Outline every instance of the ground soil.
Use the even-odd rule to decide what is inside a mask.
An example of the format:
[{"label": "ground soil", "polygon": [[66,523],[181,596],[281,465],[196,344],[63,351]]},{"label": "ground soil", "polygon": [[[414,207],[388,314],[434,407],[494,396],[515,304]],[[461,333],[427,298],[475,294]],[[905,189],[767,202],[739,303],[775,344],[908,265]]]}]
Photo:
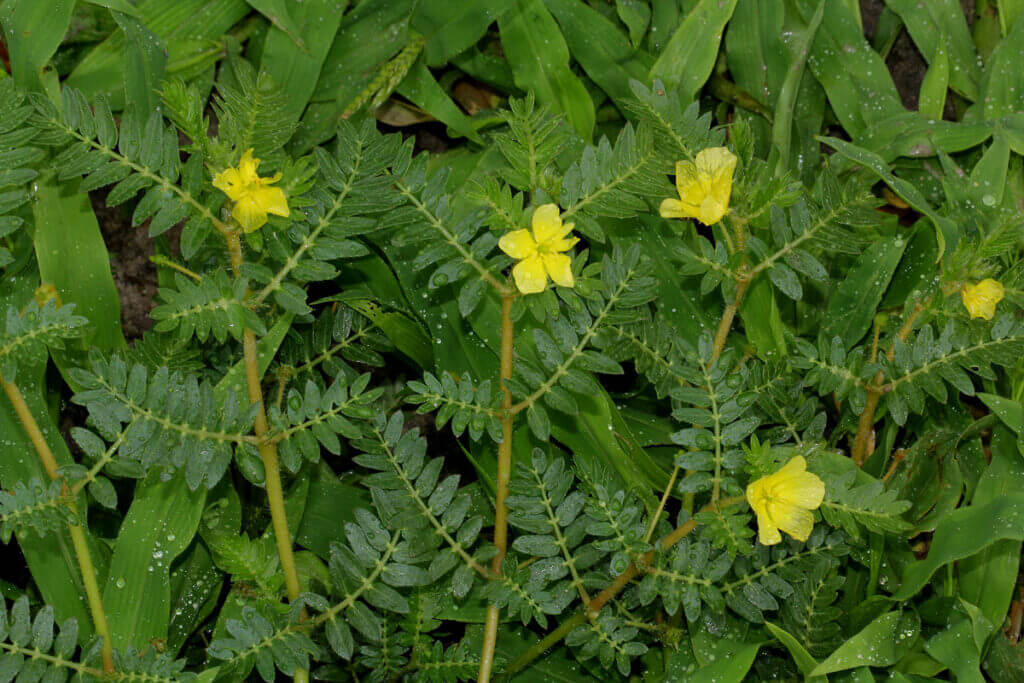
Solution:
[{"label": "ground soil", "polygon": [[[158,290],[156,266],[148,259],[155,253],[153,240],[148,233],[148,222],[138,227],[132,227],[130,211],[124,206],[110,208],[105,205],[105,193],[93,193],[92,202],[105,242],[110,253],[111,269],[120,299],[124,336],[130,340],[140,337],[153,326],[149,313],[156,305],[155,299]],[[179,229],[175,228],[167,233],[172,243],[176,247]]]}]

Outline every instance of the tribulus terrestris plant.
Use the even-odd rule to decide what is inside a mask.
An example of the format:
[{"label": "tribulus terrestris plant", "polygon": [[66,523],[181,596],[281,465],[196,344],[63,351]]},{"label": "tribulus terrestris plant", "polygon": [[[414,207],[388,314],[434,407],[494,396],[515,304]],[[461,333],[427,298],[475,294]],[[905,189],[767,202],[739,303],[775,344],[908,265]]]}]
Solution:
[{"label": "tribulus terrestris plant", "polygon": [[[784,3],[802,23],[770,117],[722,116],[665,65],[709,6],[734,3],[696,3],[645,79],[602,80],[621,117],[590,142],[593,121],[534,86],[465,134],[480,148],[466,154],[418,152],[415,140],[377,125],[412,74],[433,84],[433,37],[414,33],[333,110],[310,116],[239,41],[268,30],[262,50],[311,49],[274,13],[223,39],[223,60],[206,81],[151,49],[133,3],[109,2],[125,42],[125,80],[115,93],[93,92],[37,70],[0,78],[0,264],[4,269],[0,331],[0,530],[28,567],[23,584],[3,583],[0,671],[4,680],[445,680],[872,680],[873,668],[896,680],[978,680],[1014,669],[1002,625],[1013,629],[1024,500],[1012,485],[1021,478],[1022,296],[1019,114],[985,114],[982,138],[928,148],[939,165],[892,170],[896,154],[846,120],[837,94],[827,93],[846,132],[818,136],[793,122],[793,106],[828,53],[810,49],[841,31],[842,10],[820,3]],[[155,239],[160,276],[152,329],[129,345],[108,313],[87,237],[60,231],[88,207],[89,192]],[[507,9],[497,22],[522,88],[516,21],[603,17],[589,4],[561,0]],[[623,1],[618,15],[637,45],[657,7]],[[7,33],[30,19],[24,1],[1,4]],[[376,18],[385,6],[366,0],[354,10]],[[27,57],[13,41],[12,68]]]}]

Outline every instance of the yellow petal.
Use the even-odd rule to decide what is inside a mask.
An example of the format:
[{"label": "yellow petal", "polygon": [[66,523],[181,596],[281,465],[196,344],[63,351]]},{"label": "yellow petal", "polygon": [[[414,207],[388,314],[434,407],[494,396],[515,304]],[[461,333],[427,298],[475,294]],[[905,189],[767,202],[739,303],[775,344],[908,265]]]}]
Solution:
[{"label": "yellow petal", "polygon": [[540,206],[536,209],[533,215],[531,224],[534,237],[538,245],[546,245],[563,237],[571,231],[573,224],[563,226],[558,205],[551,203]]},{"label": "yellow petal", "polygon": [[252,232],[263,226],[267,220],[267,213],[250,193],[236,202],[232,211],[232,215],[246,233]]},{"label": "yellow petal", "polygon": [[763,545],[768,546],[778,544],[782,539],[781,535],[777,526],[775,526],[767,515],[757,514],[758,530],[759,541]]},{"label": "yellow petal", "polygon": [[700,207],[697,218],[702,223],[709,226],[719,222],[728,210],[728,195],[724,201],[713,193],[706,196]]},{"label": "yellow petal", "polygon": [[281,188],[273,187],[261,187],[253,190],[252,194],[255,202],[265,213],[270,213],[287,218],[290,214],[285,193]]},{"label": "yellow petal", "polygon": [[547,275],[544,262],[540,255],[535,255],[518,262],[512,271],[517,288],[524,294],[540,293],[546,288],[547,280]]},{"label": "yellow petal", "polygon": [[799,541],[806,541],[809,537],[813,528],[813,515],[809,510],[796,506],[773,500],[768,506],[772,521],[780,529]]},{"label": "yellow petal", "polygon": [[244,184],[236,168],[228,168],[215,175],[213,182],[214,187],[222,191],[233,201],[237,201],[244,193]]},{"label": "yellow petal", "polygon": [[251,148],[244,152],[238,166],[238,172],[241,177],[243,183],[248,184],[252,184],[258,182],[259,178],[257,172],[257,170],[260,160],[253,157],[253,149]]},{"label": "yellow petal", "polygon": [[965,285],[961,292],[962,302],[972,318],[980,317],[986,320],[990,320],[994,317],[996,306],[1005,297],[1005,289],[1001,282],[989,278],[972,285]]},{"label": "yellow petal", "polygon": [[[560,239],[552,241],[546,245],[549,252],[566,252],[579,242],[579,238],[575,237],[565,237]],[[573,224],[569,224],[570,230]]]},{"label": "yellow petal", "polygon": [[695,217],[694,209],[701,204],[708,188],[710,178],[705,179],[694,163],[687,161],[681,161],[676,163],[676,187],[681,201],[689,217]]},{"label": "yellow petal", "polygon": [[553,254],[549,253],[542,255],[544,266],[548,275],[555,284],[564,287],[574,287],[574,280],[571,268],[571,260],[569,256],[565,254]]},{"label": "yellow petal", "polygon": [[786,481],[779,481],[776,485],[778,489],[777,498],[787,503],[809,510],[817,509],[823,501],[825,493],[825,486],[821,479],[812,473],[802,472],[790,476]]},{"label": "yellow petal", "polygon": [[731,184],[731,177],[737,162],[737,157],[725,147],[714,147],[701,150],[697,155],[695,160],[697,169],[702,173],[706,173],[712,177],[717,178],[723,175],[728,175]]},{"label": "yellow petal", "polygon": [[537,251],[537,246],[535,240],[528,230],[522,229],[507,233],[501,237],[498,245],[501,250],[514,259],[524,259],[536,255]]},{"label": "yellow petal", "polygon": [[684,210],[684,205],[680,200],[672,198],[667,198],[662,201],[659,209],[661,217],[668,218],[688,218],[691,216]]}]

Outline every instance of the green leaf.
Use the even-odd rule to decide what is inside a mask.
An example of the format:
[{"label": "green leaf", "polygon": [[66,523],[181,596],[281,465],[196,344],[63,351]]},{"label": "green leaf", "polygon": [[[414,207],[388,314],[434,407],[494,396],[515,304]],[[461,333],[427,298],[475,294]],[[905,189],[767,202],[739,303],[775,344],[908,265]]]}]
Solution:
[{"label": "green leaf", "polygon": [[783,644],[790,653],[799,671],[806,677],[805,682],[827,681],[827,677],[814,677],[809,674],[818,666],[818,662],[804,647],[797,638],[784,629],[770,622],[765,622],[765,626],[770,633]]},{"label": "green leaf", "polygon": [[925,642],[924,649],[937,660],[948,667],[955,676],[956,681],[966,683],[985,683],[986,679],[980,671],[981,655],[988,637],[994,629],[993,624],[982,614],[978,608],[961,598],[958,605],[959,609],[953,612],[950,618],[952,623]]},{"label": "green leaf", "polygon": [[1024,0],[1002,0],[998,5],[999,19],[1003,35],[1008,35],[1018,24],[1017,20],[1024,12]]},{"label": "green leaf", "polygon": [[949,87],[950,73],[950,63],[944,40],[940,39],[933,54],[929,68],[921,84],[918,109],[921,115],[931,119],[942,119],[945,107],[947,91]]},{"label": "green leaf", "polygon": [[[965,600],[977,606],[991,623],[1000,623],[1008,611],[1016,584],[1016,579],[1020,564],[1022,543],[1011,538],[994,542],[977,554],[962,560],[958,563],[959,595]],[[972,506],[995,501],[1007,494],[1024,489],[1024,463],[1016,441],[1006,429],[999,428],[994,431],[991,443],[991,461],[980,478],[971,501]]]},{"label": "green leaf", "polygon": [[840,646],[811,672],[811,676],[819,676],[864,666],[873,666],[884,667],[897,662],[897,644],[905,637],[900,633],[901,613],[895,610],[877,618]]},{"label": "green leaf", "polygon": [[877,308],[903,254],[907,240],[901,237],[892,237],[874,243],[859,257],[844,280],[840,282],[830,299],[824,314],[822,333],[825,339],[830,340],[837,335],[841,338],[847,351],[852,348],[870,328]]},{"label": "green leaf", "polygon": [[[257,354],[260,373],[265,373],[277,352],[280,345],[290,329],[293,316],[285,313],[257,343]],[[215,388],[215,392],[218,403],[223,402],[229,393],[235,393],[242,405],[248,402],[248,397],[245,362],[240,358],[227,372]]]},{"label": "green leaf", "polygon": [[434,348],[430,338],[425,334],[421,325],[410,316],[399,311],[385,310],[371,301],[349,300],[347,304],[367,317],[378,326],[399,350],[423,368],[430,368],[434,366]]},{"label": "green leaf", "polygon": [[[842,125],[855,139],[869,129],[872,124],[905,112],[898,93],[885,63],[866,41],[860,24],[859,7],[852,3],[826,1],[823,21],[817,32],[808,62],[812,72],[824,89],[834,112]],[[814,0],[798,0],[803,18],[809,22],[819,4]]]},{"label": "green leaf", "polygon": [[[309,51],[302,34],[301,19],[292,16],[292,9],[296,10],[296,13],[300,12],[302,6],[298,3],[291,3],[291,9],[287,0],[245,0],[249,5],[268,19],[276,28],[289,37],[299,49],[305,52]],[[339,19],[344,6],[339,9]]]},{"label": "green leaf", "polygon": [[1019,402],[993,394],[985,393],[978,393],[977,397],[1010,428],[1019,435],[1024,434],[1024,406]]},{"label": "green leaf", "polygon": [[[797,114],[804,114],[798,120],[798,144],[809,142],[810,133],[805,119],[810,118],[812,123],[820,127],[820,120],[816,114],[817,107],[812,107],[813,113],[807,111],[806,102],[815,100],[811,95],[813,91],[807,87],[804,78],[805,69],[811,48],[824,16],[826,0],[819,0],[818,6],[808,24],[801,33],[795,46],[795,53],[780,89],[775,109],[775,119],[772,126],[772,145],[780,152],[777,174],[787,169],[792,155],[791,146],[794,119]],[[799,162],[801,155],[799,151],[796,158]],[[804,97],[799,97],[802,91]]]},{"label": "green leaf", "polygon": [[4,42],[9,53],[12,74],[18,86],[26,90],[40,90],[42,86],[42,72],[56,51],[68,28],[75,4],[74,0],[55,0],[44,2],[36,0],[9,0],[0,7],[0,22],[4,29]]},{"label": "green leaf", "polygon": [[1004,495],[984,504],[957,509],[945,516],[936,526],[928,555],[925,559],[910,564],[904,571],[902,585],[891,598],[897,601],[906,600],[923,589],[935,571],[949,563],[974,555],[998,540],[1005,539],[1024,540],[1024,494],[1013,492]]},{"label": "green leaf", "polygon": [[[972,101],[978,99],[981,68],[964,12],[959,0],[934,0],[924,3],[913,0],[886,0],[886,5],[899,15],[911,37],[931,66],[929,76],[936,63],[948,59],[947,72],[950,86],[959,94]],[[941,118],[941,114],[932,118]]]},{"label": "green leaf", "polygon": [[53,176],[47,175],[37,180],[36,199],[32,205],[36,228],[34,244],[42,281],[55,286],[64,304],[74,303],[78,314],[87,317],[91,324],[90,332],[83,340],[83,345],[68,345],[65,350],[53,352],[54,359],[71,386],[75,387],[65,373],[72,364],[84,364],[84,350],[91,347],[107,351],[124,350],[126,344],[121,328],[120,300],[110,268],[110,258],[88,196],[78,192],[79,181],[57,184]]},{"label": "green leaf", "polygon": [[84,2],[109,9],[113,12],[119,12],[136,18],[140,17],[139,10],[127,0],[83,0]]},{"label": "green leaf", "polygon": [[616,0],[616,9],[619,17],[629,30],[630,40],[634,47],[638,47],[646,32],[651,20],[651,7],[640,0]]},{"label": "green leaf", "polygon": [[335,542],[345,542],[345,524],[355,519],[355,509],[371,507],[365,488],[352,486],[340,482],[324,463],[316,470],[311,481],[304,512],[295,537],[296,543],[310,549],[323,559],[328,560],[330,556],[330,545]]},{"label": "green leaf", "polygon": [[382,66],[405,46],[409,38],[408,25],[414,6],[413,0],[364,0],[343,19],[325,60],[312,98],[314,102],[335,102],[339,114],[366,88],[377,75]]},{"label": "green leaf", "polygon": [[412,28],[425,37],[424,57],[428,66],[437,67],[445,65],[450,59],[476,43],[486,32],[489,27],[504,10],[506,4],[500,0],[479,0],[461,3],[444,0],[421,0],[417,5],[410,21]]},{"label": "green leaf", "polygon": [[538,102],[552,106],[554,110],[565,114],[572,126],[585,141],[591,139],[595,122],[594,106],[586,89],[569,67],[569,51],[561,31],[541,0],[517,0],[498,20],[503,49],[514,74],[516,85],[522,89],[534,91]]},{"label": "green leaf", "polygon": [[414,64],[406,77],[398,87],[397,92],[405,97],[432,116],[445,124],[456,133],[478,143],[483,142],[470,120],[459,108],[437,82],[428,69],[424,60],[419,59]]},{"label": "green leaf", "polygon": [[286,107],[281,113],[282,117],[297,122],[313,94],[324,63],[349,0],[308,0],[292,3],[290,13],[282,0],[250,0],[250,4],[266,14],[258,5],[283,10],[284,15],[289,17],[288,28],[275,21],[265,40],[260,64],[262,70],[270,74],[277,88],[282,89],[286,96]]},{"label": "green leaf", "polygon": [[[171,52],[170,61],[174,62],[178,56],[173,49],[180,47],[192,50],[208,41],[217,39],[251,11],[245,0],[176,0],[170,3],[165,0],[144,0],[136,6],[139,21],[151,32],[166,43]],[[74,69],[65,81],[65,86],[79,89],[91,100],[101,93],[106,94],[114,111],[122,110],[125,105],[123,85],[127,68],[125,57],[125,32],[119,29],[92,50]]]},{"label": "green leaf", "polygon": [[179,474],[169,481],[160,481],[160,474],[156,472],[136,487],[132,503],[119,532],[103,594],[103,603],[107,610],[112,642],[117,649],[132,646],[142,650],[154,639],[167,638],[170,619],[170,567],[175,558],[187,548],[197,530],[207,492],[205,486],[191,491],[183,475]]},{"label": "green leaf", "polygon": [[[595,9],[575,0],[545,0],[546,5],[561,27],[570,52],[591,79],[613,98],[619,100],[629,100],[633,97],[629,82],[633,80],[645,81],[651,65],[651,59],[646,53],[636,50],[617,26]],[[629,3],[640,5],[636,0],[625,0]]]},{"label": "green leaf", "polygon": [[160,104],[159,90],[163,79],[167,58],[166,47],[162,41],[132,15],[114,12],[113,16],[125,34],[125,97],[141,127],[151,114]]},{"label": "green leaf", "polygon": [[1002,203],[1005,190],[1007,186],[1007,176],[1010,159],[1010,147],[1004,136],[998,132],[994,136],[991,144],[975,165],[970,174],[970,187],[975,200],[986,206],[998,205]]},{"label": "green leaf", "polygon": [[685,105],[693,99],[710,76],[715,63],[722,34],[737,4],[737,0],[699,0],[677,29],[650,71],[649,78],[662,80],[668,88],[678,90],[680,99]]},{"label": "green leaf", "polygon": [[762,645],[756,642],[755,644],[746,644],[728,657],[721,657],[710,663],[706,664],[687,676],[685,680],[695,683],[741,683],[747,676]]},{"label": "green leaf", "polygon": [[1024,73],[1020,69],[1020,44],[1024,37],[1024,22],[1016,22],[1005,38],[999,42],[988,61],[988,65],[981,83],[981,100],[974,106],[981,106],[984,119],[995,119],[1020,113],[1024,107],[1024,89]]},{"label": "green leaf", "polygon": [[766,279],[760,278],[749,287],[740,309],[740,313],[748,340],[753,344],[760,356],[765,357],[770,354],[781,357],[786,355],[785,328],[775,297],[774,290]]},{"label": "green leaf", "polygon": [[[167,638],[170,621],[170,596],[169,568],[172,561],[188,547],[196,533],[208,491],[204,485],[192,492],[181,472],[164,483],[156,473],[137,486],[131,506],[121,527],[111,564],[112,569],[104,589],[104,602],[110,614],[118,614],[117,625],[111,625],[111,634],[117,648],[132,645],[142,649],[154,638]],[[258,343],[257,352],[260,377],[265,373],[290,326],[292,317],[285,314]],[[248,402],[244,360],[239,360],[213,389],[218,402],[226,400],[226,394],[233,391],[244,406]]]}]

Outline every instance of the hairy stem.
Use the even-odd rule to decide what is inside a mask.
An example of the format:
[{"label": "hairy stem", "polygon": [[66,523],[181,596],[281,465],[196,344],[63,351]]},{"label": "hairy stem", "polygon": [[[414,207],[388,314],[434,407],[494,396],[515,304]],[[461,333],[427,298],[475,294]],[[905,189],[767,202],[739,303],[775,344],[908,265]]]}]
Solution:
[{"label": "hairy stem", "polygon": [[[243,334],[244,363],[250,403],[258,406],[254,427],[258,442],[258,448],[265,471],[265,485],[277,549],[284,577],[289,600],[294,601],[300,593],[300,586],[288,524],[276,442],[265,437],[269,429],[263,400],[256,339],[251,329],[245,328]],[[242,252],[238,232],[233,230],[225,235],[233,271],[237,278],[242,262]],[[308,670],[296,669],[293,679],[297,683],[305,683],[308,679]]]},{"label": "hairy stem", "polygon": [[[103,640],[101,653],[104,672],[109,673],[114,672],[112,652],[112,643],[94,567],[84,530],[79,524],[67,524],[81,573],[92,618],[96,632]],[[58,465],[54,455],[16,384],[0,379],[2,385],[51,480],[58,480]],[[69,488],[64,484],[64,492],[68,497],[67,505],[77,519],[81,519],[74,498],[70,496]]]},{"label": "hairy stem", "polygon": [[[513,426],[512,395],[505,382],[513,376],[514,328],[511,317],[511,308],[515,296],[502,296],[502,305],[500,376],[503,394],[503,413],[502,422],[503,438],[498,451],[494,542],[498,551],[492,561],[492,570],[497,577],[501,575],[501,564],[507,551],[507,515],[506,502],[510,477]],[[490,604],[487,610],[484,637],[481,653],[478,680],[484,683],[490,680],[493,664],[500,610],[496,605]]]}]

